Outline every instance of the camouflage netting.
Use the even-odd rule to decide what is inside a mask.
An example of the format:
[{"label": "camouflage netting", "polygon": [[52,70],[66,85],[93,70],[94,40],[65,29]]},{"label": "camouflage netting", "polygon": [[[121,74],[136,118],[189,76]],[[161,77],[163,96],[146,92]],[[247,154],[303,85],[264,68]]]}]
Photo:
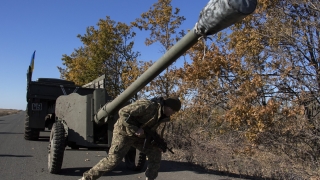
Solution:
[{"label": "camouflage netting", "polygon": [[200,14],[199,19],[195,26],[195,33],[204,36],[211,35],[216,33],[241,20],[249,14],[251,14],[255,9],[257,4],[257,0],[210,0],[206,6],[203,9]]}]

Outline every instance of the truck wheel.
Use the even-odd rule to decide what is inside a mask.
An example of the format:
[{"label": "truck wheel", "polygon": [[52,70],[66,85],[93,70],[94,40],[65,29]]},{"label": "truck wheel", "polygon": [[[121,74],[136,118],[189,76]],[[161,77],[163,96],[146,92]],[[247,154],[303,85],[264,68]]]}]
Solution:
[{"label": "truck wheel", "polygon": [[51,131],[49,144],[48,149],[48,169],[50,173],[55,174],[59,173],[59,170],[60,172],[62,166],[64,153],[66,141],[64,125],[59,121],[54,123]]},{"label": "truck wheel", "polygon": [[39,138],[40,131],[35,129],[30,128],[29,123],[29,117],[30,116],[26,115],[25,124],[25,129],[24,136],[25,140],[38,140]]},{"label": "truck wheel", "polygon": [[136,148],[131,147],[131,148],[127,154],[126,153],[125,159],[126,167],[131,170],[136,171],[138,171],[142,170],[145,164],[146,160],[146,154],[143,153],[138,150],[134,149]]}]

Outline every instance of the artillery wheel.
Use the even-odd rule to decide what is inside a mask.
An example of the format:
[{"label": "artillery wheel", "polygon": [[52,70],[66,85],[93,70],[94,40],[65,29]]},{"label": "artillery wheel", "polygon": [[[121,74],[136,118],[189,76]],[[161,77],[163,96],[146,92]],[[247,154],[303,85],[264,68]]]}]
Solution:
[{"label": "artillery wheel", "polygon": [[38,140],[39,138],[40,131],[36,129],[30,128],[29,123],[29,117],[27,113],[25,121],[25,129],[24,136],[25,140]]},{"label": "artillery wheel", "polygon": [[145,164],[146,160],[146,154],[143,153],[138,150],[134,149],[136,148],[131,147],[131,148],[127,154],[126,153],[125,159],[126,167],[131,170],[136,171],[138,171],[142,170]]},{"label": "artillery wheel", "polygon": [[59,173],[59,170],[60,172],[62,166],[64,153],[66,141],[64,125],[60,122],[58,121],[54,123],[51,131],[49,144],[48,147],[48,169],[50,173],[55,174]]}]

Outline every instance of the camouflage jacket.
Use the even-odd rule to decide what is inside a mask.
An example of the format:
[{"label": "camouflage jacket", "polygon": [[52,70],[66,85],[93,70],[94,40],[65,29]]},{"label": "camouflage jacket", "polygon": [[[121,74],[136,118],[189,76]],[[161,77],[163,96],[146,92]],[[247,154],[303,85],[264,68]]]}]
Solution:
[{"label": "camouflage jacket", "polygon": [[[119,110],[119,118],[115,125],[115,128],[119,128],[121,132],[126,134],[125,135],[131,136],[140,128],[148,128],[151,130],[156,131],[159,125],[162,123],[170,121],[170,117],[164,117],[162,116],[163,106],[159,103],[152,101],[144,99],[141,99],[131,104],[126,106]],[[140,138],[144,138],[143,136]]]}]

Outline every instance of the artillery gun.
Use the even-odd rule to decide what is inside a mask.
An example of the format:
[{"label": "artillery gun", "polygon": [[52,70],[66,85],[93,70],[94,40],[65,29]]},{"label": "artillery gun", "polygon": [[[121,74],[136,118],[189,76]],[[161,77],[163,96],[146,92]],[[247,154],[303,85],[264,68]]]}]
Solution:
[{"label": "artillery gun", "polygon": [[[81,148],[100,148],[105,149],[110,148],[112,136],[113,126],[117,119],[117,111],[122,107],[139,91],[182,55],[198,41],[200,37],[206,38],[206,36],[214,34],[239,21],[254,11],[257,4],[257,0],[210,0],[200,13],[199,19],[194,28],[178,42],[157,61],[122,93],[113,100],[107,94],[104,88],[100,89],[94,89],[93,92],[86,95],[82,95],[75,93],[59,96],[56,101],[55,113],[56,119],[51,131],[48,149],[48,168],[50,173],[58,173],[62,165],[65,147],[68,146],[74,149]],[[141,169],[145,160],[145,156],[141,152],[137,163],[135,160],[136,151],[130,151],[125,158],[127,166],[137,170]],[[90,84],[98,84],[102,77]]]}]

